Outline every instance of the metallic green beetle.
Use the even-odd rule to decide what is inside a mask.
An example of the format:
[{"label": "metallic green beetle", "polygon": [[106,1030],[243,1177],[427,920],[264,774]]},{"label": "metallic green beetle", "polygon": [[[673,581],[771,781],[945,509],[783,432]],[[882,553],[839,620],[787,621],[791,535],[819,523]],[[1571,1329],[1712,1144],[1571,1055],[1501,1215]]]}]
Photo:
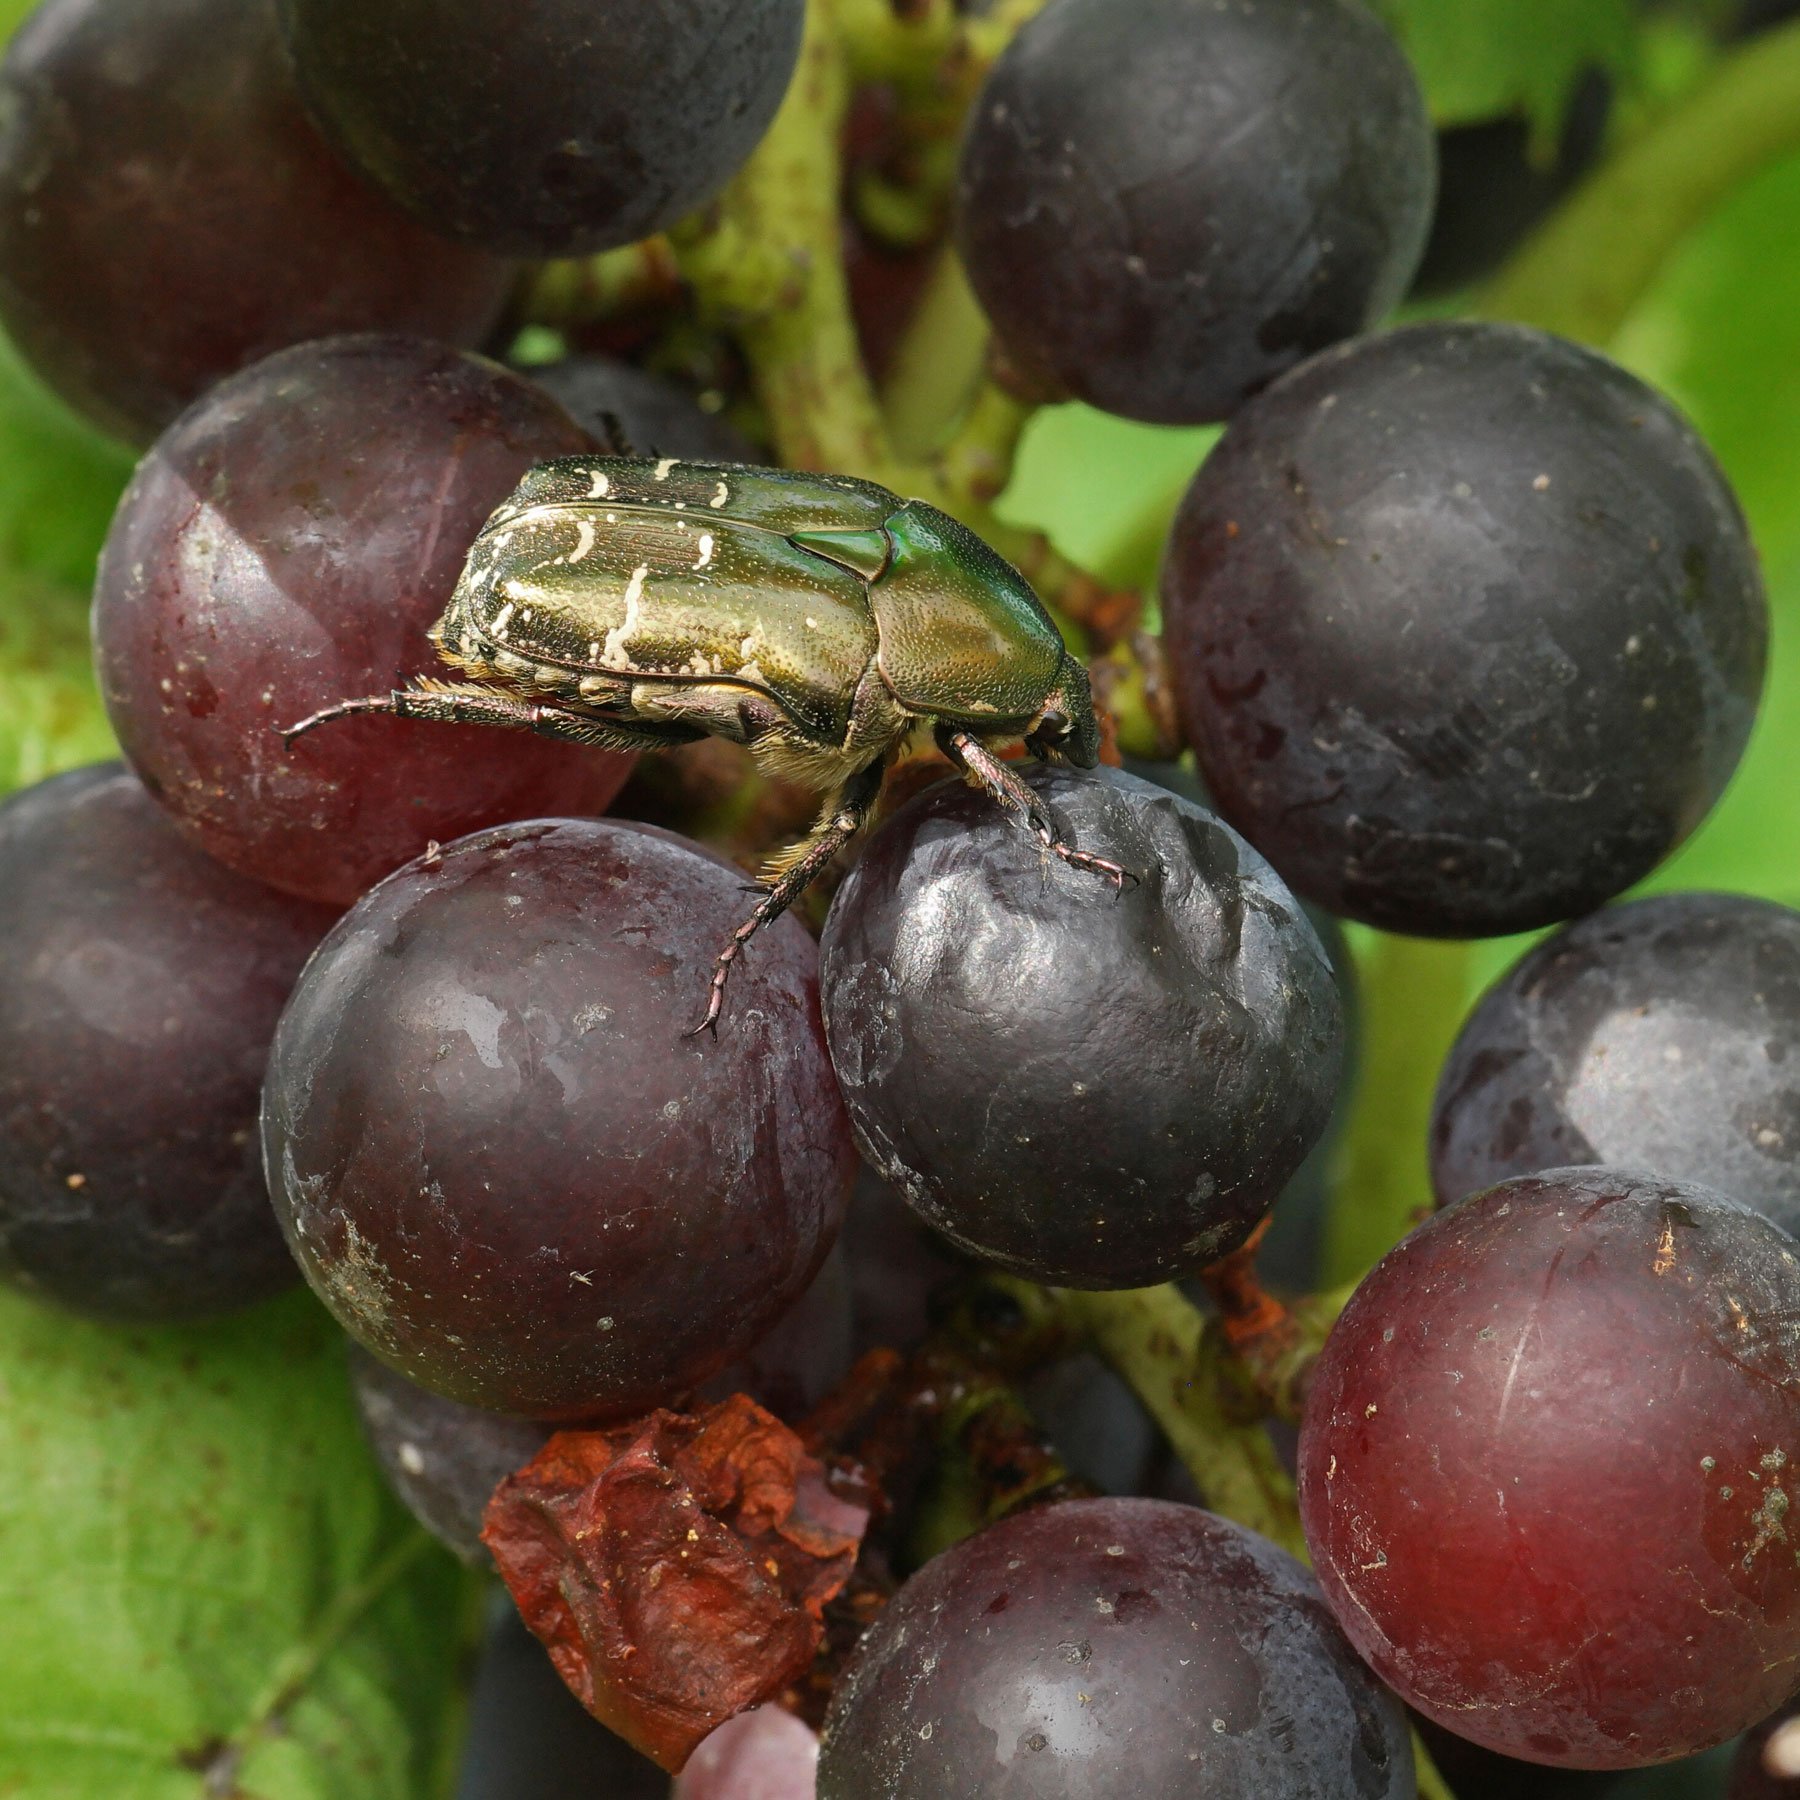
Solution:
[{"label": "metallic green beetle", "polygon": [[764,899],[719,955],[702,1029],[716,1026],[731,966],[752,934],[787,908],[867,819],[887,764],[916,730],[928,725],[945,754],[1061,858],[1124,884],[1123,869],[1065,843],[1036,796],[993,751],[1020,738],[1033,754],[1093,767],[1099,746],[1087,675],[1022,577],[975,535],[938,509],[854,478],[733,465],[592,455],[560,459],[533,468],[478,535],[449,606],[430,634],[440,656],[469,679],[452,683],[421,677],[404,690],[336,704],[290,728],[289,739],[330,719],[358,713],[502,726],[625,751],[665,747],[712,733],[749,746],[761,765],[827,796],[810,835],[768,865]]}]

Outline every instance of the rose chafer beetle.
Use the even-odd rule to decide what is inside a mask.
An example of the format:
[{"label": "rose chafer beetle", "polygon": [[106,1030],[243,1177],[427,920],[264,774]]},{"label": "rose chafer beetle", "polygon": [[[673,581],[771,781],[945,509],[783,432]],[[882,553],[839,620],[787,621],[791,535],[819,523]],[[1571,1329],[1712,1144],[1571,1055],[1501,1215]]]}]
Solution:
[{"label": "rose chafer beetle", "polygon": [[1034,755],[1093,767],[1099,744],[1087,675],[1022,577],[976,535],[940,510],[857,478],[722,464],[593,455],[560,459],[534,467],[477,536],[449,606],[430,634],[440,656],[468,679],[416,678],[405,690],[338,703],[288,728],[288,740],[330,719],[362,713],[506,727],[623,751],[666,747],[710,734],[748,745],[761,765],[827,796],[810,835],[768,864],[763,900],[719,955],[701,1029],[716,1026],[731,965],[754,932],[784,911],[867,820],[887,765],[916,729],[928,726],[945,755],[1061,858],[1124,885],[1125,871],[1064,841],[1037,797],[994,752],[1020,738]]}]

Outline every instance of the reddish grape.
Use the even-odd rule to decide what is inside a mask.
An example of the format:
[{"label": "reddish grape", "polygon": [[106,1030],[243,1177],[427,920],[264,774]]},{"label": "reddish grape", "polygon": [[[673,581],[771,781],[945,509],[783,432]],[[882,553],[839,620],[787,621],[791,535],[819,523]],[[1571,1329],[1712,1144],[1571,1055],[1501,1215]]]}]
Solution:
[{"label": "reddish grape", "polygon": [[533,462],[589,447],[589,439],[533,384],[481,359],[411,338],[362,336],[296,346],[219,385],[177,422],[147,455],[121,501],[102,558],[94,611],[97,662],[111,718],[135,770],[196,842],[226,863],[293,893],[346,904],[384,874],[439,841],[509,818],[603,810],[627,774],[631,759],[513,733],[363,717],[309,734],[286,750],[277,729],[336,699],[391,689],[413,673],[445,673],[425,635],[449,599],[469,546],[489,514]]},{"label": "reddish grape", "polygon": [[1415,1781],[1402,1711],[1354,1657],[1302,1565],[1255,1533],[1195,1508],[1142,1498],[1074,1501],[1017,1513],[938,1556],[911,1579],[870,1628],[836,1684],[824,1733],[817,1788],[822,1800],[1116,1800],[1206,1795],[1206,1800],[1411,1800]]},{"label": "reddish grape", "polygon": [[1800,1442],[1800,1246],[1764,1218],[1702,1186],[1587,1167],[1510,1180],[1464,1200],[1415,1229],[1364,1281],[1329,1338],[1313,1377],[1299,1455],[1303,1525],[1327,1599],[1359,1650],[1405,1699],[1456,1733],[1509,1756],[1572,1767],[1622,1768],[1670,1759],[1719,1742],[1768,1713],[1800,1681],[1800,1562],[1787,1516]]},{"label": "reddish grape", "polygon": [[107,430],[145,443],[213,382],[272,352],[313,337],[366,329],[407,330],[460,343],[478,343],[499,316],[513,279],[512,265],[443,240],[413,222],[342,163],[305,116],[282,50],[271,0],[46,0],[12,40],[0,76],[7,127],[0,149],[0,318],[46,382]]},{"label": "reddish grape", "polygon": [[411,1379],[464,1402],[558,1421],[641,1412],[696,1384],[757,1340],[812,1280],[840,1225],[855,1157],[817,1016],[816,949],[792,919],[758,935],[759,953],[740,970],[718,1038],[683,1036],[702,1008],[714,957],[747,905],[738,871],[659,829],[604,821],[543,821],[476,834],[396,873],[347,914],[310,964],[278,1029],[265,1096],[263,1141],[278,1213],[309,1279],[353,1338]]},{"label": "reddish grape", "polygon": [[776,1705],[743,1712],[716,1729],[694,1752],[673,1785],[670,1800],[815,1800],[819,1741],[812,1729]]},{"label": "reddish grape", "polygon": [[257,1152],[256,1110],[265,1059],[278,1016],[306,958],[333,922],[331,910],[289,898],[223,868],[185,844],[134,778],[114,764],[50,779],[0,806],[0,1275],[80,1311],[117,1319],[181,1319],[244,1305],[287,1287],[296,1275],[271,1212]]}]

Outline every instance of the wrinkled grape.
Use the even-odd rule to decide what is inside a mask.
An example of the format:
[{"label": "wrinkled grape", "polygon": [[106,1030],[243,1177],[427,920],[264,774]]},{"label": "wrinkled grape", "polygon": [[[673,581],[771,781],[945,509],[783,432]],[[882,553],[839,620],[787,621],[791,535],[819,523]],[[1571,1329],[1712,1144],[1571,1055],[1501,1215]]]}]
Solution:
[{"label": "wrinkled grape", "polygon": [[1257,855],[1209,813],[1164,790],[1112,770],[1092,777],[1038,767],[1023,778],[1050,803],[1072,840],[1140,877],[1126,889],[1045,856],[1035,838],[964,784],[944,784],[911,801],[874,838],[836,896],[822,945],[822,983],[832,1056],[866,1155],[931,1224],[972,1253],[1042,1279],[1086,1287],[1144,1286],[1233,1250],[1268,1210],[1329,1116],[1341,1054],[1341,1009],[1328,962],[1297,906]]}]

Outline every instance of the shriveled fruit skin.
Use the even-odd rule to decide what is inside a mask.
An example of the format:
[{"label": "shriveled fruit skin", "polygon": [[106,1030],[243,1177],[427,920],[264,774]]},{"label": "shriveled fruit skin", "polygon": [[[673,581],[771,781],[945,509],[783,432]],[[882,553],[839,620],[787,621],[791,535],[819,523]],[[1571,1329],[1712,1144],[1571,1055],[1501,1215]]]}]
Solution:
[{"label": "shriveled fruit skin", "polygon": [[244,1306],[289,1286],[296,1275],[269,1206],[258,1153],[256,1118],[263,1068],[279,1014],[307,957],[333,923],[334,911],[284,896],[221,867],[185,843],[131,774],[112,763],[66,773],[13,796],[0,809],[0,1277],[74,1309],[112,1320],[180,1320]]},{"label": "shriveled fruit skin", "polygon": [[397,872],[347,914],[309,967],[278,1029],[264,1100],[264,1148],[278,1214],[309,1280],[349,1333],[394,1369],[455,1400],[560,1422],[639,1413],[690,1388],[757,1340],[805,1288],[836,1238],[855,1159],[818,1023],[815,948],[793,920],[758,935],[758,954],[737,973],[717,1039],[684,1036],[702,1008],[714,955],[746,907],[739,873],[693,845],[649,826],[563,819],[479,832]]},{"label": "shriveled fruit skin", "polygon": [[835,1686],[819,1761],[818,1800],[1142,1800],[1204,1795],[1207,1800],[1411,1800],[1416,1788],[1403,1713],[1355,1657],[1302,1565],[1263,1538],[1199,1509],[1154,1499],[1079,1500],[1017,1513],[945,1552],[916,1573],[871,1626]]},{"label": "shriveled fruit skin", "polygon": [[1168,646],[1182,717],[1221,814],[1257,846],[1300,896],[1383,929],[1423,936],[1485,936],[1537,928],[1592,910],[1649,872],[1706,816],[1737,764],[1755,718],[1766,662],[1769,606],[1741,510],[1710,452],[1669,401],[1605,358],[1541,332],[1492,323],[1437,321],[1351,342],[1312,359],[1244,406],[1195,478],[1175,520],[1162,575]]},{"label": "shriveled fruit skin", "polygon": [[1732,894],[1678,892],[1602,909],[1533,948],[1491,989],[1464,1025],[1440,1078],[1431,1127],[1431,1175],[1441,1204],[1509,1177],[1551,1167],[1590,1163],[1643,1167],[1716,1187],[1794,1233],[1800,1226],[1800,913],[1770,901]]},{"label": "shriveled fruit skin", "polygon": [[324,130],[367,177],[431,229],[496,250],[536,257],[574,255],[626,244],[658,232],[713,197],[748,158],[779,107],[799,54],[805,0],[537,0],[531,7],[495,6],[488,0],[386,0],[374,9],[349,0],[278,0],[282,26],[306,100]]},{"label": "shriveled fruit skin", "polygon": [[1089,776],[1043,767],[1024,772],[1078,846],[1117,862],[1139,879],[1120,892],[1097,874],[1064,866],[980,792],[946,783],[912,800],[874,838],[836,896],[822,943],[822,984],[831,1053],[866,1156],[931,1224],[972,1253],[1043,1280],[1091,1288],[1150,1285],[1233,1250],[1269,1209],[1329,1117],[1341,1056],[1341,1005],[1329,963],[1301,910],[1260,857],[1211,813],[1161,788],[1113,770]]},{"label": "shriveled fruit skin", "polygon": [[1667,1760],[1719,1743],[1764,1716],[1800,1683],[1800,1570],[1789,1512],[1800,1448],[1800,1244],[1758,1214],[1699,1185],[1621,1170],[1575,1167],[1502,1183],[1462,1200],[1417,1228],[1366,1277],[1331,1334],[1312,1377],[1298,1459],[1302,1521],[1322,1588],[1354,1645],[1401,1697],[1459,1735],[1509,1756],[1566,1767],[1625,1768]]},{"label": "shriveled fruit skin", "polygon": [[485,360],[419,339],[365,334],[302,345],[265,360],[212,390],[158,439],[121,499],[102,557],[94,607],[95,656],[109,715],[131,765],[196,843],[231,866],[293,893],[342,905],[428,846],[510,818],[603,811],[629,772],[630,758],[512,732],[374,718],[349,719],[285,745],[278,730],[339,699],[387,691],[416,674],[447,674],[425,634],[444,609],[478,530],[533,462],[591,447],[588,437],[537,386]]},{"label": "shriveled fruit skin", "polygon": [[1372,325],[1400,299],[1415,272],[1431,217],[1435,148],[1422,94],[1405,57],[1380,23],[1356,0],[1236,0],[1228,7],[1169,0],[1052,0],[1020,32],[991,73],[972,110],[959,165],[956,229],[960,254],[1009,361],[1031,381],[1115,413],[1160,422],[1195,423],[1227,417],[1244,398],[1306,356]]},{"label": "shriveled fruit skin", "polygon": [[281,49],[272,0],[47,0],[18,31],[0,68],[0,107],[8,121],[0,149],[0,317],[37,372],[71,404],[114,435],[145,444],[212,383],[288,345],[345,331],[402,330],[473,345],[494,325],[515,278],[514,265],[441,239],[416,224],[346,167],[306,116]]}]

